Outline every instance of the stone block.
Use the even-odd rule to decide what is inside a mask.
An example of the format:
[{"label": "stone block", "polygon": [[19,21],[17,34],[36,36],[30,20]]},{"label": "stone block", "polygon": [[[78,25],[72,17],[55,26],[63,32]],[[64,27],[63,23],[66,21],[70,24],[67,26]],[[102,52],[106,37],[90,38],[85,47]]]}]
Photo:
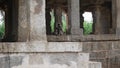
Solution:
[{"label": "stone block", "polygon": [[33,41],[35,42],[30,42],[28,46],[27,45],[28,49],[28,52],[46,52],[46,47],[47,43],[46,42],[42,42],[36,41],[37,42]]},{"label": "stone block", "polygon": [[116,30],[116,35],[119,36],[120,34],[120,28],[119,26]]},{"label": "stone block", "polygon": [[90,57],[89,59],[89,53],[79,53],[78,56],[78,60],[81,61],[89,61]]},{"label": "stone block", "polygon": [[51,53],[47,55],[44,56],[50,59],[47,61],[50,61],[51,64],[60,64],[62,65],[67,64],[65,65],[70,65],[71,62],[76,62],[77,64],[78,58],[78,53]]},{"label": "stone block", "polygon": [[102,59],[106,58],[108,54],[107,53],[106,51],[101,51],[103,52],[94,52],[90,53],[90,59]]},{"label": "stone block", "polygon": [[[33,54],[29,54],[28,60],[27,58],[24,60],[22,65],[11,67],[14,68],[77,68],[77,60],[78,54],[76,53],[36,53],[38,54],[34,53]],[[28,61],[30,62],[26,64],[25,62]]]},{"label": "stone block", "polygon": [[102,68],[102,64],[99,62],[90,62],[88,68]]},{"label": "stone block", "polygon": [[78,52],[82,51],[82,43],[76,42],[49,42],[48,45],[48,50],[46,51],[51,52]]},{"label": "stone block", "polygon": [[23,56],[11,56],[8,54],[7,54],[3,56],[2,54],[2,58],[0,54],[0,68],[10,68],[16,66],[21,65],[23,60]]},{"label": "stone block", "polygon": [[12,44],[8,43],[3,43],[2,47],[2,51],[3,53],[8,52],[9,52],[9,46]]},{"label": "stone block", "polygon": [[89,52],[87,53],[92,52],[93,48],[91,47],[93,47],[92,42],[83,42],[83,52]]},{"label": "stone block", "polygon": [[115,41],[113,42],[112,43],[112,49],[114,50],[118,49],[119,51],[120,47],[120,42],[119,41]]},{"label": "stone block", "polygon": [[23,60],[24,57],[22,56],[10,56],[10,62],[9,60],[10,66],[11,67],[18,66],[22,64]]},{"label": "stone block", "polygon": [[[75,28],[71,29],[71,34],[74,35],[83,35],[83,29],[73,29]],[[75,25],[74,27],[76,27]]]},{"label": "stone block", "polygon": [[3,47],[3,43],[0,43],[0,52],[3,52],[4,48],[5,48],[7,47]]},{"label": "stone block", "polygon": [[42,56],[44,55],[42,54],[30,54],[29,57],[29,63],[30,65],[34,65],[38,64],[36,65],[42,64],[45,62],[42,60],[46,58]]},{"label": "stone block", "polygon": [[120,50],[110,50],[108,53],[108,57],[112,57],[119,56],[120,54]]},{"label": "stone block", "polygon": [[93,52],[96,51],[105,51],[113,49],[112,48],[112,47],[111,43],[113,42],[97,42],[93,43]]},{"label": "stone block", "polygon": [[86,52],[90,52],[103,51],[107,51],[112,49],[112,42],[83,42],[83,51]]},{"label": "stone block", "polygon": [[101,64],[102,68],[108,68],[108,60],[107,62],[106,58],[102,59],[97,58],[95,59],[91,59],[91,61],[101,62]]},{"label": "stone block", "polygon": [[85,61],[81,62],[79,62],[78,67],[79,68],[102,68],[102,64],[99,62],[95,62],[87,61],[83,62]]},{"label": "stone block", "polygon": [[27,49],[28,44],[23,42],[18,42],[16,43],[8,43],[11,45],[8,46],[9,50],[8,52],[14,53],[15,52],[27,52],[28,48]]}]

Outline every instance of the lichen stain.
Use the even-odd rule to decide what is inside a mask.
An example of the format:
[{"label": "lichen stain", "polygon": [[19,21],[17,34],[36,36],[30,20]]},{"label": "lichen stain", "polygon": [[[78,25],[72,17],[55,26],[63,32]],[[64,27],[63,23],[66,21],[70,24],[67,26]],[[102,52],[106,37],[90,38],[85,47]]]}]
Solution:
[{"label": "lichen stain", "polygon": [[36,1],[37,5],[36,4],[34,11],[35,9],[34,14],[39,14],[42,9],[43,1],[41,0],[33,0]]}]

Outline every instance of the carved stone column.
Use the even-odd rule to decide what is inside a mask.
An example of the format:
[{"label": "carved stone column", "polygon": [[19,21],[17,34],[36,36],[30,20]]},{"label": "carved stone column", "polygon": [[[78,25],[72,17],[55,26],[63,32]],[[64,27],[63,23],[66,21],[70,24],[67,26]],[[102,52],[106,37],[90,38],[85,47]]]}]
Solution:
[{"label": "carved stone column", "polygon": [[80,1],[79,3],[80,0],[72,0],[68,1],[69,3],[67,4],[69,4],[68,8],[69,8],[70,17],[71,27],[71,35],[83,35],[83,31],[84,30],[80,29],[80,4],[79,6]]},{"label": "carved stone column", "polygon": [[110,22],[111,18],[111,14],[109,9],[105,7],[102,7],[102,6],[98,4],[97,6],[96,4],[95,18],[96,16],[95,29],[95,34],[109,34],[110,32],[110,26],[111,20]]},{"label": "carved stone column", "polygon": [[101,15],[100,6],[96,6],[95,17],[96,17],[95,28],[95,34],[101,34],[102,32],[101,26],[102,27],[100,19]]},{"label": "carved stone column", "polygon": [[23,42],[27,41],[28,39],[29,41],[29,35],[30,37],[29,33],[30,31],[29,30],[30,28],[29,23],[30,25],[30,21],[29,18],[30,20],[29,12],[30,14],[29,4],[29,0],[19,0],[19,19],[18,26],[19,24],[18,29],[18,41]]},{"label": "carved stone column", "polygon": [[62,9],[61,8],[57,6],[56,8],[55,6],[55,12],[54,10],[55,16],[55,34],[60,34],[61,31],[62,33]]},{"label": "carved stone column", "polygon": [[30,2],[30,41],[47,41],[46,34],[46,25],[45,12],[45,0],[29,0]]},{"label": "carved stone column", "polygon": [[120,35],[120,0],[116,0],[116,4],[117,14],[117,23],[116,26],[117,24],[116,30],[116,34],[119,35]]},{"label": "carved stone column", "polygon": [[117,22],[116,24],[117,16],[117,15],[116,11],[117,13],[116,8],[116,0],[112,0],[112,12],[111,10],[112,14],[112,24],[111,33],[114,34],[116,33],[116,28],[117,24],[116,26]]}]

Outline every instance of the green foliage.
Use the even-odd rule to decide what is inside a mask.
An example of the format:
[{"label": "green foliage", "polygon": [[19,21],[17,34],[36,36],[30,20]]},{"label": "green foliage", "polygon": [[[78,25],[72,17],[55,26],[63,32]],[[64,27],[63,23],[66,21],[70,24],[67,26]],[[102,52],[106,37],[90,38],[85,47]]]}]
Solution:
[{"label": "green foliage", "polygon": [[0,39],[2,39],[4,37],[5,33],[5,25],[4,20],[2,20],[0,26]]},{"label": "green foliage", "polygon": [[50,21],[51,25],[50,23],[51,28],[51,32],[54,32],[54,28],[55,20],[54,13],[53,9],[51,13],[50,11],[51,19],[51,23]]},{"label": "green foliage", "polygon": [[88,35],[92,33],[93,28],[91,27],[93,27],[93,23],[91,22],[84,21],[84,25],[83,23],[84,27],[83,25],[84,29],[84,35]]},{"label": "green foliage", "polygon": [[66,32],[67,24],[65,14],[63,12],[62,17],[62,28],[63,32]]},{"label": "green foliage", "polygon": [[[90,22],[84,21],[83,28],[84,26],[84,35],[88,35],[92,33],[93,27],[92,29],[93,25],[93,22]],[[50,23],[51,28],[51,32],[54,32],[54,28],[55,22],[54,10],[53,9],[50,13],[51,17],[51,23],[50,21],[51,25]],[[63,12],[62,17],[62,28],[63,32],[66,32],[67,25],[66,20],[65,14]],[[4,31],[4,30],[3,29],[3,31]]]},{"label": "green foliage", "polygon": [[[53,9],[50,13],[51,17],[51,23],[50,21],[51,25],[50,23],[51,28],[51,32],[54,32],[55,18]],[[65,15],[63,13],[62,18],[62,28],[63,32],[66,32],[66,29],[67,25]]]}]

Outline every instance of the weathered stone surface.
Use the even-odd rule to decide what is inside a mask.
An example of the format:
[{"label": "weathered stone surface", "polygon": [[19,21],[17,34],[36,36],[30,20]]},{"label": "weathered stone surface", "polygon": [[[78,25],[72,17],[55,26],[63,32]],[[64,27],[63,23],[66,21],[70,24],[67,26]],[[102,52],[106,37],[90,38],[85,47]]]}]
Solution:
[{"label": "weathered stone surface", "polygon": [[30,13],[29,4],[29,0],[19,0],[19,16],[18,14],[19,18],[18,26],[19,24],[18,29],[18,41],[21,42],[27,42],[25,41],[29,40],[29,35],[30,37],[29,33],[30,29],[30,22],[29,24],[30,20],[29,22],[30,17]]},{"label": "weathered stone surface", "polygon": [[9,47],[8,46],[12,45],[9,43],[2,43],[2,52],[9,52]]},{"label": "weathered stone surface", "polygon": [[101,62],[102,68],[108,68],[108,63],[106,59],[99,59],[95,58],[97,59],[91,59],[91,61]]},{"label": "weathered stone surface", "polygon": [[[17,62],[14,67],[13,65],[11,68],[57,68],[55,67],[60,68],[101,68],[100,64],[101,65],[99,62],[92,62],[85,60],[84,62],[83,60],[81,61],[77,59],[89,59],[84,57],[85,55],[86,54],[87,57],[88,55],[86,52],[85,54],[83,53],[78,53],[80,54],[76,53],[34,53],[32,54],[24,54],[26,55],[22,54],[24,57],[23,59],[22,57],[22,64],[17,65]],[[15,54],[10,56],[16,58],[13,56],[20,57],[21,54]],[[81,54],[83,55],[81,56],[85,58],[77,57]],[[14,59],[11,61],[17,60],[15,59],[11,58]]]},{"label": "weathered stone surface", "polygon": [[28,46],[26,47],[29,47],[28,52],[46,52],[46,47],[47,43],[45,42],[30,42]]},{"label": "weathered stone surface", "polygon": [[10,63],[9,61],[10,67],[17,66],[21,65],[23,61],[23,56],[11,56],[10,59]]},{"label": "weathered stone surface", "polygon": [[70,1],[69,5],[69,9],[71,10],[69,10],[71,17],[70,15],[71,27],[71,34],[74,35],[82,35],[84,33],[82,31],[84,30],[80,29],[80,15],[79,10],[80,12],[79,8],[80,10],[79,6],[79,2],[80,4],[79,0],[70,0],[69,3]]},{"label": "weathered stone surface", "polygon": [[57,53],[59,54],[55,53],[57,54],[48,54],[47,58],[48,57],[49,57],[49,61],[53,64],[57,64],[55,63],[63,65],[66,64],[66,66],[67,64],[69,67],[71,62],[75,62],[77,65],[77,62],[79,58],[78,57],[78,53]]},{"label": "weathered stone surface", "polygon": [[78,56],[78,60],[82,62],[83,61],[89,61],[90,60],[90,56],[89,53],[79,53]]},{"label": "weathered stone surface", "polygon": [[9,43],[1,43],[0,50],[1,54],[2,52],[5,53],[10,52],[11,53],[16,52],[14,53],[18,53],[21,52],[19,53],[23,52],[21,53],[28,52],[28,53],[35,52],[81,52],[82,50],[82,43],[78,42],[43,42],[35,41],[33,42],[23,42]]},{"label": "weathered stone surface", "polygon": [[107,54],[108,55],[106,51],[103,51],[99,52],[94,52],[90,53],[90,58],[93,59],[102,59],[107,58]]},{"label": "weathered stone surface", "polygon": [[93,52],[100,51],[98,52],[102,51],[105,51],[112,50],[112,47],[114,47],[113,43],[111,41],[109,42],[87,42],[83,43],[83,51],[86,52]]},{"label": "weathered stone surface", "polygon": [[102,68],[101,65],[101,63],[99,62],[89,62],[91,61],[86,62],[82,61],[84,62],[79,62],[79,65],[77,65],[81,68]]},{"label": "weathered stone surface", "polygon": [[102,68],[102,64],[99,62],[91,62],[90,61],[89,66],[88,68]]},{"label": "weathered stone surface", "polygon": [[101,35],[74,35],[60,36],[48,35],[47,37],[48,41],[53,42],[64,42],[62,41],[69,42],[89,42],[102,41],[107,41],[105,42],[110,41],[118,41],[120,38],[120,36],[118,36],[114,34],[105,34]]},{"label": "weathered stone surface", "polygon": [[120,54],[120,50],[110,50],[108,53],[108,57],[112,57],[119,56]]},{"label": "weathered stone surface", "polygon": [[49,42],[48,45],[48,52],[77,52],[82,51],[82,43],[76,42]]},{"label": "weathered stone surface", "polygon": [[114,42],[112,42],[112,48],[113,50],[117,50],[118,49],[119,51],[120,47],[120,42],[118,41]]},{"label": "weathered stone surface", "polygon": [[120,66],[120,57],[119,59],[120,56],[115,56],[117,57],[113,57],[109,58],[108,62],[109,68],[119,68]]},{"label": "weathered stone surface", "polygon": [[46,30],[45,17],[45,0],[30,0],[30,24],[33,24],[29,26],[31,26],[30,31],[30,41],[47,41],[46,38]]},{"label": "weathered stone surface", "polygon": [[8,56],[4,57],[1,57],[0,60],[0,67],[3,68],[9,68],[10,66],[9,61],[11,60],[9,58],[11,57],[6,57]]},{"label": "weathered stone surface", "polygon": [[9,51],[7,52],[46,52],[46,43],[42,42],[31,42],[27,43],[10,43],[11,45],[7,47],[9,47]]},{"label": "weathered stone surface", "polygon": [[117,21],[116,30],[116,34],[119,35],[120,33],[120,22],[119,24],[120,20],[119,17],[120,19],[120,12],[119,14],[120,10],[120,3],[119,5],[120,1],[118,0],[116,0],[116,5],[117,3],[116,7],[117,11],[116,10],[117,15],[117,19],[116,23]]},{"label": "weathered stone surface", "polygon": [[[77,59],[77,54],[71,53],[64,53],[66,54],[62,53],[48,53],[44,54],[46,53],[41,53],[37,54],[33,53],[35,54],[31,54],[25,57],[23,61],[22,65],[11,67],[14,68],[57,68],[55,67],[59,68],[57,67],[62,68],[77,68],[77,61],[76,63]],[[36,60],[38,60],[36,59],[41,60],[37,62]],[[37,58],[32,58],[35,56]]]},{"label": "weathered stone surface", "polygon": [[29,64],[31,65],[35,65],[38,64],[36,65],[43,64],[44,63],[43,58],[44,60],[43,54],[30,54],[29,59]]},{"label": "weathered stone surface", "polygon": [[[15,43],[9,43],[10,45],[5,44],[7,45],[9,49],[8,48],[9,51],[7,52],[12,52],[10,53],[17,52],[27,52],[28,50],[28,46],[27,48],[28,44],[27,43],[19,42]],[[4,44],[4,46],[5,46],[5,45]]]},{"label": "weathered stone surface", "polygon": [[[4,55],[4,56],[2,55],[2,57],[0,57],[0,68],[12,68],[13,66],[17,66],[22,64],[22,61],[23,61],[23,56],[11,56],[8,54],[7,55]],[[0,56],[1,56],[1,55]]]}]

